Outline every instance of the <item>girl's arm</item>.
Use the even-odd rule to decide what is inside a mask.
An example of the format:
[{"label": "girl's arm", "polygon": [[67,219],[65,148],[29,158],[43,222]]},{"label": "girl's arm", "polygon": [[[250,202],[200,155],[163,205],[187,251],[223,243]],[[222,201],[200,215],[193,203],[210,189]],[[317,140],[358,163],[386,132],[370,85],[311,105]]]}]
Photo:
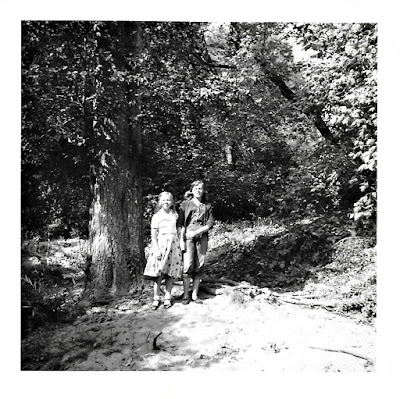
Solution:
[{"label": "girl's arm", "polygon": [[156,228],[152,228],[151,230],[151,234],[152,246],[154,255],[158,258],[161,258],[161,252],[158,246],[158,242],[157,238],[158,234],[158,229]]},{"label": "girl's arm", "polygon": [[180,248],[183,253],[186,250],[185,235],[186,232],[184,227],[180,228],[178,228],[178,235],[180,243]]}]

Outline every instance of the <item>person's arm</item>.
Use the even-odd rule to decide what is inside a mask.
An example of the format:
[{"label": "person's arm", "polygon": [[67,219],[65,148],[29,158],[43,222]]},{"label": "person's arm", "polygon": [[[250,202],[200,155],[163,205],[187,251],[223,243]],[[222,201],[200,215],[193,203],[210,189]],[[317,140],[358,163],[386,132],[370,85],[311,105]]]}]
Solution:
[{"label": "person's arm", "polygon": [[185,218],[185,209],[183,204],[181,204],[181,205],[178,212],[177,225],[177,230],[180,244],[180,248],[183,253],[186,249],[186,247],[185,238],[186,238],[185,233],[186,233],[184,224]]},{"label": "person's arm", "polygon": [[179,234],[180,229],[184,227],[185,221],[185,210],[186,208],[185,201],[183,201],[179,208],[178,213],[177,224],[177,228]]},{"label": "person's arm", "polygon": [[182,252],[186,251],[186,244],[185,240],[186,236],[186,232],[184,227],[178,229],[178,235],[180,244],[180,248]]},{"label": "person's arm", "polygon": [[156,214],[152,216],[150,227],[151,225],[151,233],[152,251],[153,253],[156,258],[161,258],[161,252],[158,246],[158,231],[159,233],[157,216]]},{"label": "person's arm", "polygon": [[207,232],[213,227],[214,223],[214,219],[212,211],[212,207],[210,205],[210,207],[206,212],[208,215],[206,224],[200,228],[192,232],[187,232],[186,236],[189,240],[190,239],[198,237]]},{"label": "person's arm", "polygon": [[214,217],[213,213],[213,209],[212,205],[209,205],[208,214],[207,223],[206,221],[206,226],[208,226],[208,230],[212,229],[214,225],[215,220]]},{"label": "person's arm", "polygon": [[188,231],[186,234],[186,238],[189,239],[195,238],[202,235],[202,234],[206,232],[211,228],[207,225],[204,225],[204,226],[194,231]]}]

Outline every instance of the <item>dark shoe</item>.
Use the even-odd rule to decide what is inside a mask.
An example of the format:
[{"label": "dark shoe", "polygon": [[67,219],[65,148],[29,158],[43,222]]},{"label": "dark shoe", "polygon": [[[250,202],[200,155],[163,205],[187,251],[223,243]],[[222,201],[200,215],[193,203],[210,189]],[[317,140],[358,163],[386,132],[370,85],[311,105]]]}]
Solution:
[{"label": "dark shoe", "polygon": [[188,298],[184,298],[182,302],[183,305],[188,305],[190,303],[190,299]]},{"label": "dark shoe", "polygon": [[201,299],[197,298],[194,300],[193,301],[194,303],[199,304],[203,304],[203,301]]},{"label": "dark shoe", "polygon": [[165,299],[164,302],[164,308],[167,309],[171,307],[172,305],[171,300],[169,299]]}]

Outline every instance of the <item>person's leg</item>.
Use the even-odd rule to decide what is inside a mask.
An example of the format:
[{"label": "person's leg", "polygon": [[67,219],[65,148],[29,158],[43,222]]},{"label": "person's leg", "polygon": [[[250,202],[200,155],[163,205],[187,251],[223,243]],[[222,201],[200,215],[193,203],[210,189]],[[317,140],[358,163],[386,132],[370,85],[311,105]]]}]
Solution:
[{"label": "person's leg", "polygon": [[173,279],[172,277],[167,275],[165,278],[165,284],[166,288],[165,299],[169,299],[170,300],[172,296]]},{"label": "person's leg", "polygon": [[191,274],[193,270],[195,253],[196,251],[195,245],[192,240],[186,240],[186,250],[183,254],[183,274],[182,274],[184,294],[183,303],[185,304],[189,303],[190,298],[189,297],[189,290],[190,286]]},{"label": "person's leg", "polygon": [[189,275],[187,274],[183,274],[182,279],[183,279],[183,283],[184,295],[183,300],[184,302],[189,301],[189,295],[190,281],[191,279]]},{"label": "person's leg", "polygon": [[197,300],[200,283],[199,265],[198,248],[199,244],[197,241],[196,246],[196,251],[194,263],[193,283],[192,298],[195,302]]},{"label": "person's leg", "polygon": [[172,299],[172,294],[173,278],[170,276],[166,276],[165,278],[166,294],[165,292],[164,303],[164,307],[167,308],[171,307],[172,306],[171,297]]},{"label": "person's leg", "polygon": [[197,275],[195,275],[193,279],[193,284],[192,299],[195,301],[198,297],[198,293],[201,280],[201,278]]},{"label": "person's leg", "polygon": [[198,298],[198,293],[201,281],[201,274],[205,261],[206,254],[208,246],[208,239],[207,235],[203,235],[196,243],[196,259],[195,270],[193,280],[193,286],[192,299],[195,300]]},{"label": "person's leg", "polygon": [[160,301],[161,288],[162,276],[159,276],[155,278],[153,289],[153,300],[152,309],[154,310],[158,308]]},{"label": "person's leg", "polygon": [[153,290],[154,297],[155,301],[157,299],[160,299],[161,292],[161,288],[162,276],[159,276],[155,278]]}]

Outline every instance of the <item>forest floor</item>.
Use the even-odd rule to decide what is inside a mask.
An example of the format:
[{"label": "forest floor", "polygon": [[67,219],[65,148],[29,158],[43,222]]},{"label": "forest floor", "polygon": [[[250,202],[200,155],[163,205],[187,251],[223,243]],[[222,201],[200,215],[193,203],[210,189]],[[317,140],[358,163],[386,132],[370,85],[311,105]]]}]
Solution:
[{"label": "forest floor", "polygon": [[[375,347],[376,329],[371,314],[373,305],[364,303],[372,296],[363,297],[362,293],[373,287],[376,276],[375,263],[375,248],[370,246],[361,238],[337,236],[330,257],[331,262],[323,265],[302,264],[301,269],[292,264],[283,267],[280,259],[290,259],[289,249],[287,258],[269,259],[266,266],[259,262],[271,252],[271,238],[275,236],[274,249],[283,251],[282,240],[299,247],[292,234],[298,227],[294,226],[290,229],[275,225],[231,226],[224,225],[217,228],[210,241],[208,277],[203,284],[205,290],[201,292],[202,304],[193,303],[182,305],[182,282],[175,284],[173,307],[150,310],[152,287],[150,281],[127,297],[96,304],[77,300],[79,312],[68,318],[59,317],[31,329],[22,339],[21,370],[126,370],[181,371],[186,370],[253,371],[375,372]],[[56,267],[69,271],[68,279],[71,289],[64,296],[63,307],[72,298],[77,298],[83,289],[79,282],[78,269],[67,250],[77,248],[72,241],[65,243]],[[337,251],[346,252],[343,246],[351,241],[345,262],[339,262]],[[34,282],[32,274],[23,273],[24,284],[33,289]],[[255,264],[263,272],[258,275],[253,268]],[[49,287],[42,276],[42,287]],[[32,302],[24,308],[32,311]],[[60,280],[54,290],[63,286]],[[359,300],[355,307],[355,296]],[[30,268],[25,265],[25,273]]]}]

